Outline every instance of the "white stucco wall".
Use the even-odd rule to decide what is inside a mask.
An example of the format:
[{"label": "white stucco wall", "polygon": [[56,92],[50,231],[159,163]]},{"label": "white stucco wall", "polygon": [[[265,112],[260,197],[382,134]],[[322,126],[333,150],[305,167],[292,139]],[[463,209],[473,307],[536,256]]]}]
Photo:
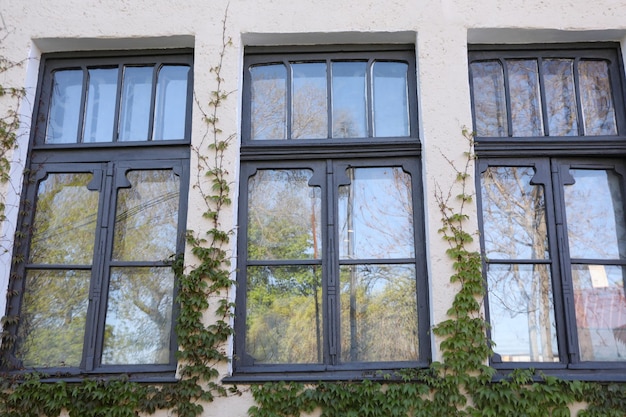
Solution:
[{"label": "white stucco wall", "polygon": [[[626,2],[621,0],[481,0],[321,0],[313,1],[275,0],[231,0],[228,6],[227,32],[234,44],[227,50],[223,70],[226,91],[235,91],[220,111],[220,127],[225,132],[238,134],[240,127],[242,64],[243,49],[245,45],[361,43],[415,43],[417,53],[420,138],[423,144],[427,244],[432,324],[442,321],[456,291],[448,282],[451,266],[445,253],[447,247],[438,234],[440,215],[433,195],[437,186],[447,190],[455,181],[447,160],[461,162],[467,145],[461,133],[463,126],[472,128],[467,65],[467,43],[508,43],[598,41],[624,41],[626,34]],[[0,52],[13,61],[23,64],[4,74],[2,82],[26,86],[28,94],[20,109],[24,122],[11,183],[0,187],[8,204],[8,219],[1,229],[3,241],[11,240],[18,210],[12,209],[19,200],[20,173],[28,142],[28,130],[41,53],[56,51],[193,47],[195,52],[195,92],[198,103],[207,103],[214,86],[214,75],[207,71],[217,60],[221,45],[222,20],[227,3],[222,0],[54,0],[1,0],[0,5]],[[245,391],[241,397],[219,399],[205,407],[205,416],[244,416],[251,403],[251,395]],[[199,230],[203,208],[196,190],[191,189],[187,228]],[[10,264],[10,252],[0,255],[0,311],[3,311]],[[234,185],[238,181],[238,145],[237,141],[228,151],[228,168]],[[206,128],[198,111],[194,111],[192,143],[200,146]],[[233,228],[238,199],[234,196],[234,204],[222,221],[226,229]],[[228,373],[228,366],[222,366],[222,374]],[[475,211],[468,212],[475,223]]]}]

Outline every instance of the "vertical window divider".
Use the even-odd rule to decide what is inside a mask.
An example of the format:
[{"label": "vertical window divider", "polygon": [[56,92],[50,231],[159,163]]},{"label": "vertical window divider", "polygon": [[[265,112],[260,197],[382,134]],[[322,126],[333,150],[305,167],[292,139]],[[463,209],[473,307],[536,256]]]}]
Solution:
[{"label": "vertical window divider", "polygon": [[374,78],[373,73],[375,60],[371,58],[367,62],[366,81],[366,107],[367,129],[369,137],[375,137],[374,124],[373,120],[374,110],[373,112],[374,93],[373,86]]},{"label": "vertical window divider", "polygon": [[293,99],[293,68],[290,61],[284,60],[283,64],[286,68],[286,73],[287,77],[286,84],[286,136],[287,140],[292,140],[292,135]]},{"label": "vertical window divider", "polygon": [[158,62],[154,64],[153,69],[151,90],[151,94],[149,110],[149,117],[147,137],[147,141],[154,141],[154,128],[155,106],[156,100],[158,79],[160,74],[160,72],[163,67],[163,62]]},{"label": "vertical window divider", "polygon": [[513,137],[513,126],[511,110],[512,106],[511,105],[510,90],[508,70],[507,59],[500,59],[501,65],[502,65],[505,96],[506,113],[507,127],[507,133],[508,137]]},{"label": "vertical window divider", "polygon": [[89,79],[90,77],[88,69],[86,66],[81,66],[81,71],[83,72],[82,83],[82,87],[81,100],[78,121],[76,143],[78,144],[83,143],[84,137],[84,123],[88,90],[90,80]]},{"label": "vertical window divider", "polygon": [[116,99],[114,111],[113,126],[113,136],[112,141],[116,144],[119,140],[119,126],[121,114],[120,114],[122,98],[123,90],[124,64],[117,64],[118,71],[117,78]]},{"label": "vertical window divider", "polygon": [[334,123],[333,116],[333,103],[334,101],[333,96],[332,81],[333,77],[332,64],[332,59],[326,59],[326,71],[327,75],[326,79],[327,89],[327,138],[333,138],[333,127]]},{"label": "vertical window divider", "polygon": [[543,127],[544,136],[550,136],[550,131],[549,116],[546,103],[546,88],[544,79],[543,68],[543,58],[537,57],[538,76],[539,80],[540,96],[540,104]]},{"label": "vertical window divider", "polygon": [[580,80],[579,69],[580,57],[576,57],[573,61],[573,69],[572,67],[573,75],[575,92],[574,97],[576,97],[576,109],[578,121],[578,136],[585,136],[585,122],[582,109],[582,96],[580,86]]}]

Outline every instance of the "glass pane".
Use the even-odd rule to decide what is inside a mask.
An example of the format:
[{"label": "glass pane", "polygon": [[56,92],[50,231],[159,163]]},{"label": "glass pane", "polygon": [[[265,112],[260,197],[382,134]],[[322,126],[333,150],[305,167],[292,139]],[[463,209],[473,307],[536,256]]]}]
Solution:
[{"label": "glass pane", "polygon": [[302,139],[328,138],[327,82],[327,72],[325,63],[298,63],[292,65],[293,77],[293,92],[291,138],[296,139],[304,138]]},{"label": "glass pane", "polygon": [[119,127],[119,141],[144,141],[148,140],[148,132],[150,117],[152,89],[153,67],[125,67],[124,70],[122,104]]},{"label": "glass pane", "polygon": [[50,144],[65,143],[77,143],[83,80],[83,70],[63,70],[57,71],[53,74],[51,103],[49,111],[45,142]]},{"label": "glass pane", "polygon": [[40,264],[67,264],[88,265],[92,263],[98,208],[99,192],[87,190],[87,186],[93,177],[91,173],[67,173],[65,174],[50,174],[39,184],[37,198],[33,232],[31,242],[29,259],[31,263]]},{"label": "glass pane", "polygon": [[319,187],[309,186],[309,181],[313,174],[311,170],[304,169],[300,170],[260,170],[248,180],[248,259],[321,259],[321,191]]},{"label": "glass pane", "polygon": [[579,61],[578,68],[580,79],[581,101],[585,130],[585,135],[616,135],[617,131],[612,96],[608,66],[606,61]]},{"label": "glass pane", "polygon": [[407,81],[408,64],[400,62],[375,62],[373,68],[373,95],[374,117],[374,137],[394,137],[392,136],[404,137],[409,136],[408,86]]},{"label": "glass pane", "polygon": [[340,259],[376,259],[411,258],[415,257],[411,176],[398,167],[384,167],[382,168],[348,168],[347,173],[351,181],[350,185],[339,187],[339,196],[338,200],[339,218]]},{"label": "glass pane", "polygon": [[574,291],[574,295],[580,357],[581,361],[626,361],[626,319],[625,272],[624,267],[600,265],[572,265],[572,272]]},{"label": "glass pane", "polygon": [[511,102],[511,114],[512,120],[513,136],[519,137],[528,136],[543,136],[543,128],[537,64],[537,60],[508,60],[507,64]]},{"label": "glass pane", "polygon": [[170,340],[171,336],[174,281],[174,272],[170,267],[154,268],[112,268],[109,286],[109,297],[107,307],[102,363],[107,365],[118,364],[168,364],[170,360]]},{"label": "glass pane", "polygon": [[534,169],[530,167],[490,167],[481,175],[481,195],[483,226],[484,248],[487,259],[549,259],[549,252],[545,211],[544,187],[540,185],[531,185],[531,181],[534,175]]},{"label": "glass pane", "polygon": [[179,177],[171,170],[143,170],[141,171],[129,171],[126,176],[132,188],[123,188],[118,191],[114,240],[113,259],[128,261],[153,261],[166,260],[176,253],[179,203]]},{"label": "glass pane", "polygon": [[624,200],[622,192],[620,177],[612,170],[598,170],[574,169],[569,171],[575,180],[575,184],[564,187],[570,256],[574,258],[593,259],[626,259],[626,223],[624,217]]},{"label": "glass pane", "polygon": [[554,311],[550,272],[547,265],[499,265],[489,264],[487,273],[491,338],[495,343],[494,351],[506,362],[530,361],[535,362],[558,362],[559,358],[554,317]]},{"label": "glass pane", "polygon": [[549,136],[574,136],[578,135],[577,108],[576,101],[576,95],[573,76],[573,60],[569,59],[547,59],[542,62],[545,90],[546,104],[549,122]]},{"label": "glass pane", "polygon": [[293,266],[291,267],[248,267],[247,273],[246,322],[246,354],[251,356],[255,363],[275,364],[280,363],[323,363],[323,341],[321,266]]},{"label": "glass pane", "polygon": [[287,80],[287,71],[284,65],[280,64],[256,66],[250,67],[251,81],[251,139],[286,139],[286,121],[287,113],[286,102]]},{"label": "glass pane", "polygon": [[367,62],[332,62],[332,106],[333,128],[333,137],[338,138],[368,137],[367,120],[367,98],[366,76]]},{"label": "glass pane", "polygon": [[187,108],[187,103],[188,79],[190,70],[189,66],[183,66],[165,65],[159,70],[156,92],[154,122],[153,140],[167,140],[184,139],[185,135],[185,127]]},{"label": "glass pane", "polygon": [[415,270],[413,265],[346,265],[340,267],[341,303],[341,362],[413,361],[418,359],[418,335]]},{"label": "glass pane", "polygon": [[115,111],[117,92],[118,68],[110,68],[108,69],[90,69],[88,72],[89,76],[89,80],[83,138],[83,142],[87,143],[98,142],[112,142],[115,117]]},{"label": "glass pane", "polygon": [[78,367],[81,362],[89,295],[90,271],[65,270],[61,271],[41,270],[32,270],[27,273],[24,293],[22,302],[16,354],[26,367],[54,367],[65,366]]},{"label": "glass pane", "polygon": [[508,136],[508,130],[507,117],[503,70],[501,63],[498,61],[471,62],[471,70],[473,93],[473,106],[476,126],[475,127],[477,136],[488,137],[504,137]]}]

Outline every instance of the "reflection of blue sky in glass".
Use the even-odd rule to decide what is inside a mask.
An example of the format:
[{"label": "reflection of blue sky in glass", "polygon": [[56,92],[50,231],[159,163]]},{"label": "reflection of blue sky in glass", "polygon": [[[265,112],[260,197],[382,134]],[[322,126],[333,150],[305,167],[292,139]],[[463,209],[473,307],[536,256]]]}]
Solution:
[{"label": "reflection of blue sky in glass", "polygon": [[46,136],[46,143],[77,143],[83,75],[82,70],[64,70],[55,72],[52,87],[52,94]]},{"label": "reflection of blue sky in glass", "polygon": [[117,92],[118,68],[109,68],[107,69],[90,69],[88,72],[89,76],[89,80],[83,138],[83,142],[87,143],[94,142],[109,142],[113,141],[113,133]]},{"label": "reflection of blue sky in glass", "polygon": [[574,178],[575,184],[565,186],[564,191],[566,209],[570,255],[573,258],[600,259],[626,259],[626,226],[624,219],[623,199],[619,177],[611,170],[574,169],[569,171]]},{"label": "reflection of blue sky in glass", "polygon": [[[489,308],[491,331],[491,338],[495,343],[494,351],[502,357],[503,361],[558,361],[558,353],[550,272],[547,265],[498,265],[488,264],[487,278],[489,291]],[[547,305],[541,305],[547,301]]]},{"label": "reflection of blue sky in glass", "polygon": [[374,116],[374,137],[391,137],[395,136],[404,137],[409,135],[409,124],[408,101],[407,78],[408,64],[399,62],[375,62],[373,66],[373,94]]},{"label": "reflection of blue sky in glass", "polygon": [[124,72],[123,84],[122,105],[119,128],[119,141],[140,141],[147,140],[150,117],[150,104],[152,92],[152,85],[153,67],[125,67]]},{"label": "reflection of blue sky in glass", "polygon": [[339,217],[340,259],[373,259],[410,258],[414,257],[413,216],[411,193],[411,177],[400,168],[383,167],[385,168],[348,168],[348,174],[352,180],[350,185],[339,187]]},{"label": "reflection of blue sky in glass", "polygon": [[190,70],[189,66],[182,66],[166,65],[161,68],[158,75],[155,103],[155,107],[153,140],[175,140],[184,138],[186,113],[187,109],[187,83]]},{"label": "reflection of blue sky in glass", "polygon": [[339,138],[354,137],[367,137],[367,101],[366,74],[367,62],[332,62],[332,97],[333,137]]}]

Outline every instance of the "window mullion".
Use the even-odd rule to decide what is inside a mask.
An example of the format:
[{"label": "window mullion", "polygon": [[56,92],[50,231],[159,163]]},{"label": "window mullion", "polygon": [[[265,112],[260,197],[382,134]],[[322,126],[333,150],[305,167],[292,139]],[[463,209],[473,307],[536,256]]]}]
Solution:
[{"label": "window mullion", "polygon": [[326,210],[327,214],[326,239],[327,244],[323,249],[323,259],[327,259],[324,265],[324,274],[327,278],[324,282],[326,294],[326,307],[325,328],[327,329],[328,363],[331,365],[337,365],[339,358],[339,348],[340,330],[339,325],[338,272],[338,247],[336,226],[337,216],[336,197],[335,193],[337,188],[334,176],[334,165],[332,160],[326,160]]},{"label": "window mullion", "polygon": [[507,60],[501,58],[501,63],[503,70],[503,76],[505,95],[506,116],[507,120],[507,133],[508,137],[513,137],[513,124],[511,108],[511,101],[512,101],[510,89],[509,80]]},{"label": "window mullion", "polygon": [[[574,307],[574,293],[572,284],[571,267],[571,262],[569,253],[565,213],[565,205],[563,193],[563,189],[564,185],[573,184],[573,179],[569,174],[563,170],[565,166],[558,163],[558,161],[552,160],[551,163],[552,188],[554,212],[554,218],[556,229],[556,253],[553,257],[558,257],[558,264],[561,292],[560,302],[562,303],[562,308],[557,308],[564,316],[565,332],[568,363],[577,363],[579,359],[577,339],[577,331]],[[561,331],[560,336],[564,335]]]}]

